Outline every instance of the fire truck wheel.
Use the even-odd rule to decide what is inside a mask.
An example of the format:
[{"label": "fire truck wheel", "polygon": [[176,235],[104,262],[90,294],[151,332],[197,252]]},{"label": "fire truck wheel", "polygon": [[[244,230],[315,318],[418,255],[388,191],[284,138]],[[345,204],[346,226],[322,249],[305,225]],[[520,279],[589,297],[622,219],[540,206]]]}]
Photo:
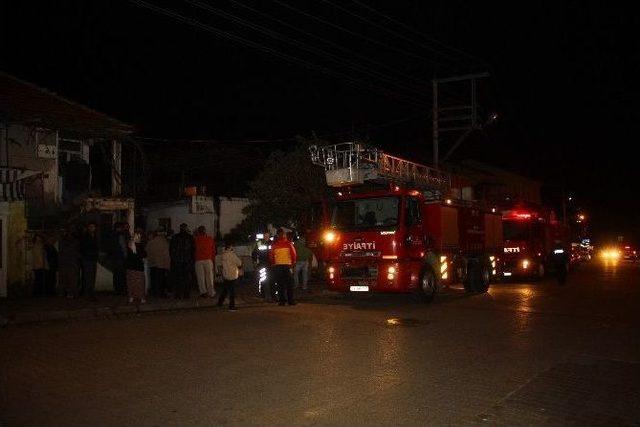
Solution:
[{"label": "fire truck wheel", "polygon": [[488,290],[490,281],[490,271],[488,265],[482,265],[476,260],[469,260],[467,266],[467,280],[463,282],[466,292],[476,292],[483,293]]},{"label": "fire truck wheel", "polygon": [[476,287],[476,283],[479,277],[479,266],[475,260],[468,260],[467,262],[466,273],[463,279],[463,284],[466,292],[474,292]]},{"label": "fire truck wheel", "polygon": [[480,275],[477,288],[476,287],[476,292],[483,293],[487,292],[490,284],[491,276],[491,271],[489,265],[483,265],[480,270]]},{"label": "fire truck wheel", "polygon": [[421,274],[420,283],[420,287],[418,293],[420,300],[427,303],[432,302],[437,292],[437,283],[435,275],[430,268],[425,268]]}]

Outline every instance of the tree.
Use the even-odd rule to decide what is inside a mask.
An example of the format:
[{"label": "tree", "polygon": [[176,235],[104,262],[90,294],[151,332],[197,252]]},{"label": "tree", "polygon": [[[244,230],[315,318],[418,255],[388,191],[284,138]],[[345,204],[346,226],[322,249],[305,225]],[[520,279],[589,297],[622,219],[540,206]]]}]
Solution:
[{"label": "tree", "polygon": [[277,151],[272,153],[267,160],[264,168],[250,184],[248,196],[251,201],[250,205],[245,208],[244,212],[247,216],[243,222],[233,230],[232,234],[248,235],[264,229],[268,224],[278,227],[282,226],[295,228],[303,225],[311,209],[313,204],[320,201],[327,191],[326,183],[323,169],[311,163],[309,149],[310,145],[322,145],[327,143],[317,139],[305,139],[298,136],[298,144],[295,149],[289,152]]}]

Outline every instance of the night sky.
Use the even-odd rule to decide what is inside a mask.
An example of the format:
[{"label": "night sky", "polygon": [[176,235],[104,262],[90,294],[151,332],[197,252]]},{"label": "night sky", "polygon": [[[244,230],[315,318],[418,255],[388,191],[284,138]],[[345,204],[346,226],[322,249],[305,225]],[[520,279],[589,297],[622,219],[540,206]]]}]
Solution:
[{"label": "night sky", "polygon": [[[637,161],[633,147],[640,132],[638,103],[640,67],[639,14],[605,2],[561,1],[511,2],[416,1],[268,1],[228,0],[216,2],[148,0],[153,4],[260,46],[251,48],[128,2],[38,1],[3,2],[0,8],[2,34],[0,68],[136,126],[144,137],[205,139],[285,149],[294,135],[315,133],[336,142],[357,137],[394,152],[427,161],[431,151],[430,78],[487,69],[493,74],[480,88],[486,111],[498,111],[499,121],[471,139],[458,150],[453,159],[474,158],[541,179],[559,189],[565,187],[592,218],[597,232],[636,233],[640,230]],[[424,37],[367,9],[366,5],[418,30]],[[239,19],[286,37],[278,39],[242,25]],[[310,62],[326,71],[308,68]]]}]

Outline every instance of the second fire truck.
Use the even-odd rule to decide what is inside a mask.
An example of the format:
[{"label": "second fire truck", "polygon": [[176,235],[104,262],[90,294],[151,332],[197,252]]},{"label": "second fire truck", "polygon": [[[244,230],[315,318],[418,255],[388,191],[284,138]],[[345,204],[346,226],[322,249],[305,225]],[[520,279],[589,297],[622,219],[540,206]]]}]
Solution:
[{"label": "second fire truck", "polygon": [[359,143],[345,143],[311,148],[312,162],[325,168],[327,184],[336,190],[335,201],[329,209],[328,227],[323,233],[326,279],[331,290],[345,292],[415,293],[426,301],[431,301],[441,287],[460,281],[469,292],[486,292],[493,277],[497,274],[498,256],[502,254],[502,225],[500,215],[486,210],[471,199],[469,191],[453,188],[451,176],[439,170],[392,156],[378,149]]},{"label": "second fire truck", "polygon": [[502,208],[504,239],[504,251],[502,267],[502,275],[507,278],[512,277],[542,279],[548,271],[552,269],[553,264],[552,259],[554,248],[559,241],[566,251],[570,251],[570,246],[567,242],[567,232],[557,219],[552,209],[543,206],[523,203],[516,203]]}]

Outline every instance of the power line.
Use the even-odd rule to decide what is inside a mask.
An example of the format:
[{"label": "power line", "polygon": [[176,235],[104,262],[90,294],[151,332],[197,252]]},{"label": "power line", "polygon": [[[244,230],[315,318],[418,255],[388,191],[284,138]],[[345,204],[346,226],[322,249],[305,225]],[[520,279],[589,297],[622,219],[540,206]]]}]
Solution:
[{"label": "power line", "polygon": [[288,62],[300,65],[306,68],[315,69],[325,74],[344,79],[356,87],[365,88],[414,105],[422,108],[426,105],[404,95],[396,93],[385,88],[368,82],[364,82],[348,75],[288,54],[280,52],[272,48],[245,38],[211,26],[177,13],[168,9],[160,7],[142,0],[128,0],[132,3],[155,12],[172,18],[178,21],[216,35],[270,54],[275,56]]},{"label": "power line", "polygon": [[[430,61],[423,56],[414,53],[382,42],[362,34],[356,32],[326,20],[310,13],[304,11],[279,0],[274,0],[274,2],[282,6],[299,14],[349,34],[356,37],[385,48],[396,51],[405,55],[424,61]],[[446,64],[431,60],[434,65],[447,67]]]},{"label": "power line", "polygon": [[[325,3],[354,17],[368,24],[387,32],[387,33],[395,35],[395,36],[408,41],[412,43],[416,43],[415,40],[408,37],[403,34],[370,20],[370,19],[364,17],[351,10],[337,4],[329,0],[320,0]],[[431,46],[429,46],[423,43],[419,43],[419,45],[428,50],[445,59],[450,61],[450,63],[455,64],[459,62],[459,61],[443,52]]]},{"label": "power line", "polygon": [[[322,23],[333,28],[335,28],[353,36],[370,42],[375,44],[421,60],[422,61],[429,61],[429,60],[425,57],[403,49],[397,48],[386,43],[384,43],[370,37],[340,26],[315,15],[295,7],[280,0],[272,0],[276,3],[301,15]],[[452,68],[448,67],[445,64],[432,60],[430,62],[437,66],[444,66],[444,68],[448,68],[455,72]],[[460,102],[465,102],[458,97],[449,95],[450,99]],[[446,95],[443,90],[440,95]]]},{"label": "power line", "polygon": [[262,17],[278,23],[283,26],[291,29],[330,46],[334,48],[359,59],[364,62],[378,66],[386,70],[408,79],[412,80],[421,85],[428,87],[431,83],[415,76],[400,72],[397,67],[393,68],[388,65],[365,56],[332,41],[309,32],[293,25],[274,16],[254,8],[236,0],[228,0],[237,6],[248,10]]},{"label": "power line", "polygon": [[450,50],[454,51],[475,61],[480,65],[487,67],[488,65],[485,60],[481,59],[462,50],[445,44],[438,40],[430,37],[425,34],[420,32],[412,27],[398,20],[387,15],[372,7],[357,0],[350,0],[354,3],[395,24],[400,26],[405,29],[423,38],[426,38],[435,43],[439,44],[444,47]]},{"label": "power line", "polygon": [[194,6],[208,11],[212,13],[276,39],[282,41],[316,55],[327,58],[337,64],[342,65],[387,82],[412,93],[416,92],[417,88],[413,88],[402,84],[399,80],[379,72],[363,66],[357,63],[337,56],[322,49],[317,48],[298,40],[292,39],[282,34],[254,23],[222,10],[196,0],[183,0]]}]

